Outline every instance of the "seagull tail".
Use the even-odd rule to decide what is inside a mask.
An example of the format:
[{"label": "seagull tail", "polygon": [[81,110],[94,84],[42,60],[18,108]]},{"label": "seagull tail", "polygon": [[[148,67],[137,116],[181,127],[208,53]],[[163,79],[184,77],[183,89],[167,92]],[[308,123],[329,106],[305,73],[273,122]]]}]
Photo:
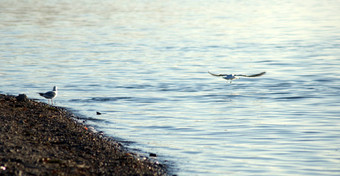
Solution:
[{"label": "seagull tail", "polygon": [[37,93],[41,96],[43,96],[45,94],[43,93]]}]

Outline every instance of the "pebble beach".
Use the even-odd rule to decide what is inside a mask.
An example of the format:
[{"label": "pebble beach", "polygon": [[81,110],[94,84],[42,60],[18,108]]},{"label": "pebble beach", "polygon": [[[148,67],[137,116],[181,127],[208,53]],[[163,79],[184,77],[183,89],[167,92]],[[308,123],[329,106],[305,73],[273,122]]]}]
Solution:
[{"label": "pebble beach", "polygon": [[88,129],[86,125],[78,122],[73,114],[66,109],[29,99],[23,94],[16,96],[0,94],[0,175],[101,175],[168,175],[166,165],[161,164],[153,158],[155,155],[148,157],[142,157],[135,153],[128,151],[123,145],[109,137],[105,137]]}]

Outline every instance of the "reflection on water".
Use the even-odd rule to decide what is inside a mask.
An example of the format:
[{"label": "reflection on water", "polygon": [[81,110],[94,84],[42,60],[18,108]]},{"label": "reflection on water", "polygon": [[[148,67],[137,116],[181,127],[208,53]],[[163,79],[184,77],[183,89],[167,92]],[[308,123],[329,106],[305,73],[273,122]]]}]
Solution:
[{"label": "reflection on water", "polygon": [[[340,4],[334,1],[284,2],[278,1],[254,2],[225,1],[138,1],[130,0],[122,2],[85,0],[77,1],[39,1],[31,0],[23,2],[4,0],[0,5],[0,93],[25,93],[32,98],[40,98],[37,93],[55,85],[61,88],[56,101],[58,105],[74,109],[82,115],[81,119],[107,134],[130,142],[128,146],[140,151],[157,153],[160,160],[167,160],[174,168],[176,174],[183,175],[339,175],[340,154],[339,101],[340,80],[339,65],[340,44],[338,8]],[[208,71],[219,73],[233,73],[250,74],[266,71],[266,76],[234,80],[232,84],[209,75]]]}]

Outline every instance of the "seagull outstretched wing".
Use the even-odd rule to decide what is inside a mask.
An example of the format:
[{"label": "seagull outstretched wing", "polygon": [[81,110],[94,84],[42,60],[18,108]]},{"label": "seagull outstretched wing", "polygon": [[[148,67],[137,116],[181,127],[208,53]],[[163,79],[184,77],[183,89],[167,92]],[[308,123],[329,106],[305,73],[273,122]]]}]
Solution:
[{"label": "seagull outstretched wing", "polygon": [[235,76],[249,77],[258,77],[263,75],[267,72],[261,72],[261,73],[250,75],[236,74]]},{"label": "seagull outstretched wing", "polygon": [[229,74],[217,74],[211,73],[209,70],[208,73],[214,76],[219,76],[217,77],[224,76],[231,75]]},{"label": "seagull outstretched wing", "polygon": [[235,76],[250,77],[258,77],[263,75],[267,72],[263,72],[256,74],[250,75],[238,74],[232,75],[234,74],[217,74],[211,73],[209,70],[208,73],[214,76],[218,76],[218,77],[231,75]]}]

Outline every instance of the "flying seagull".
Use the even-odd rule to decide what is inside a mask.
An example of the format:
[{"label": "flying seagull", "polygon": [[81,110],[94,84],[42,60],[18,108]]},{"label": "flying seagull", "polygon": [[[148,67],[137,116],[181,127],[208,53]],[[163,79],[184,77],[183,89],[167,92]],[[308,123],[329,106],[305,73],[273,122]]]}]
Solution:
[{"label": "flying seagull", "polygon": [[48,101],[48,103],[50,98],[52,106],[53,104],[53,97],[54,99],[57,95],[57,86],[54,86],[52,91],[49,91],[45,93],[38,93],[39,95],[49,100]]},{"label": "flying seagull", "polygon": [[256,74],[251,75],[237,74],[214,74],[208,71],[208,73],[214,76],[221,77],[224,79],[229,80],[231,84],[232,80],[237,79],[239,79],[239,77],[258,77],[263,75],[267,72],[263,72]]}]

